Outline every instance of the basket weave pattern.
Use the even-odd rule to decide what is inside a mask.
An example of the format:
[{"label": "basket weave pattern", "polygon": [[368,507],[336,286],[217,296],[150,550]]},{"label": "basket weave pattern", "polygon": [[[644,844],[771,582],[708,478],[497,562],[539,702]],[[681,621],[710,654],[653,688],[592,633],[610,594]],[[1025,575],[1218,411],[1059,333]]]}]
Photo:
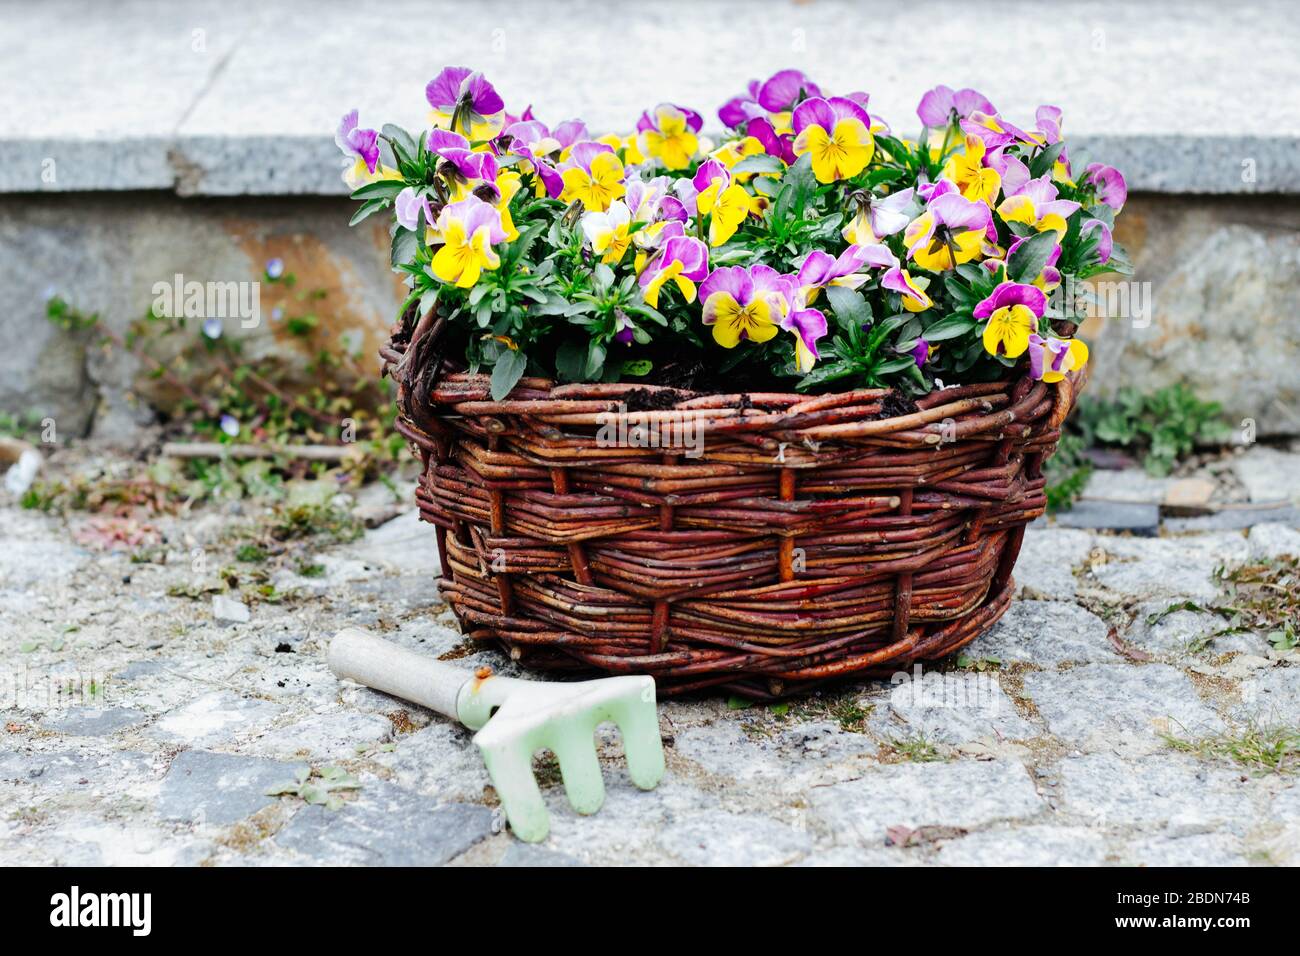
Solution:
[{"label": "basket weave pattern", "polygon": [[[398,427],[424,464],[417,496],[421,516],[436,526],[444,596],[471,638],[499,641],[528,666],[653,674],[663,695],[712,688],[763,699],[798,693],[819,682],[852,674],[878,676],[947,655],[976,638],[1005,612],[1014,589],[1011,574],[1026,525],[1045,511],[1041,463],[1053,450],[1083,377],[1047,384],[1026,378],[940,390],[917,401],[918,411],[882,418],[889,390],[860,390],[826,395],[677,393],[628,418],[658,432],[658,447],[610,446],[609,424],[620,403],[643,404],[650,387],[631,384],[568,384],[524,378],[505,401],[492,401],[486,375],[429,373],[429,360],[403,363],[405,344],[398,336],[380,355],[398,383]],[[699,439],[697,458],[684,437]]]}]

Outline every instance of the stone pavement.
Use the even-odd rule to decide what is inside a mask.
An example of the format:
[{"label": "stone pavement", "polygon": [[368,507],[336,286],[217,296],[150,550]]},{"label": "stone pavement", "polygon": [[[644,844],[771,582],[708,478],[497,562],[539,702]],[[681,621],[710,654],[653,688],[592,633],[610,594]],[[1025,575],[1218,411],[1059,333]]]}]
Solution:
[{"label": "stone pavement", "polygon": [[[1030,529],[1017,575],[1022,595],[1000,624],[951,665],[920,680],[852,685],[779,707],[743,707],[712,698],[661,704],[668,773],[657,791],[637,792],[620,769],[616,734],[601,732],[608,797],[598,815],[580,819],[567,806],[553,766],[541,765],[553,831],[547,843],[528,847],[502,831],[494,794],[467,732],[413,706],[331,676],[324,660],[328,638],[343,625],[365,626],[418,651],[514,672],[509,660],[465,645],[436,593],[431,531],[408,510],[349,544],[320,549],[309,577],[300,565],[270,568],[276,600],[220,592],[219,568],[241,569],[224,534],[250,510],[204,511],[160,525],[167,554],[108,554],[81,546],[89,516],[54,517],[0,505],[0,677],[5,697],[0,752],[0,864],[408,864],[567,865],[1300,864],[1300,786],[1294,773],[1273,773],[1170,747],[1167,736],[1190,739],[1300,721],[1300,658],[1253,633],[1211,637],[1223,622],[1207,613],[1182,609],[1152,624],[1149,617],[1183,601],[1212,602],[1220,590],[1215,568],[1254,557],[1300,554],[1297,521],[1142,537],[1050,526]],[[1300,453],[1256,448],[1236,461],[1237,472],[1294,497]],[[336,809],[266,792],[330,767],[354,778]],[[376,486],[363,492],[363,507],[389,492]]]}]

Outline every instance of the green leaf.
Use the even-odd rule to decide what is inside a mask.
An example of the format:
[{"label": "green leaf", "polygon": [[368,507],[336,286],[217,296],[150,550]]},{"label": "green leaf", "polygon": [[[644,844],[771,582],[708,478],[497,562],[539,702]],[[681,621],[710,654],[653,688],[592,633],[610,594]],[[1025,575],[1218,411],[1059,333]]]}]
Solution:
[{"label": "green leaf", "polygon": [[556,369],[563,380],[571,382],[578,382],[583,380],[586,367],[587,351],[587,342],[575,339],[571,339],[561,344],[556,353]]},{"label": "green leaf", "polygon": [[402,264],[410,262],[414,258],[418,246],[416,232],[398,226],[393,236],[390,257],[390,262],[394,268]]},{"label": "green leaf", "polygon": [[826,287],[825,292],[839,324],[846,328],[860,328],[872,320],[872,311],[870,305],[860,293],[846,287],[830,285]]},{"label": "green leaf", "polygon": [[855,365],[846,361],[840,361],[827,364],[819,365],[801,379],[796,385],[796,390],[801,392],[818,385],[844,378],[855,373],[857,369]]},{"label": "green leaf", "polygon": [[731,174],[781,172],[785,167],[783,162],[777,157],[765,154],[757,154],[743,158],[731,168]]},{"label": "green leaf", "polygon": [[349,226],[353,226],[361,222],[375,212],[389,207],[390,202],[387,198],[372,198],[363,203],[353,215],[349,222]]},{"label": "green leaf", "polygon": [[863,184],[868,190],[878,185],[897,182],[905,176],[906,171],[897,167],[886,166],[874,169],[867,173],[862,179]]},{"label": "green leaf", "polygon": [[972,331],[978,326],[978,322],[972,318],[959,315],[949,315],[925,329],[922,334],[926,341],[932,343],[960,337]]},{"label": "green leaf", "polygon": [[494,401],[501,401],[505,399],[523,376],[527,366],[527,359],[521,351],[512,349],[505,352],[497,361],[493,368],[491,378],[491,394]]},{"label": "green leaf", "polygon": [[877,376],[881,376],[893,374],[904,370],[910,367],[916,368],[915,358],[909,356],[899,356],[901,357],[887,360],[876,366],[873,370]]},{"label": "green leaf", "polygon": [[603,370],[607,352],[606,347],[599,341],[592,339],[588,345],[585,377],[592,380],[597,379],[601,376]]},{"label": "green leaf", "polygon": [[1057,235],[1055,231],[1049,230],[1037,234],[1024,241],[1010,257],[1007,267],[1008,278],[1015,282],[1031,282],[1041,273],[1057,244]]},{"label": "green leaf", "polygon": [[1065,147],[1065,142],[1061,141],[1048,147],[1040,152],[1030,162],[1030,172],[1032,178],[1037,178],[1047,173],[1052,168],[1060,154]]},{"label": "green leaf", "polygon": [[773,208],[774,221],[781,222],[802,216],[808,198],[816,188],[816,180],[811,167],[811,153],[805,153],[787,171],[782,180],[782,187]]},{"label": "green leaf", "polygon": [[653,369],[653,363],[649,360],[632,360],[623,362],[621,372],[626,375],[639,377],[647,374]]},{"label": "green leaf", "polygon": [[415,158],[418,152],[416,141],[407,131],[393,124],[384,124],[380,131],[384,137],[388,138],[400,153],[398,160],[411,160]]},{"label": "green leaf", "polygon": [[352,199],[386,198],[390,199],[395,198],[406,186],[406,182],[399,180],[381,180],[361,186],[350,195]]}]

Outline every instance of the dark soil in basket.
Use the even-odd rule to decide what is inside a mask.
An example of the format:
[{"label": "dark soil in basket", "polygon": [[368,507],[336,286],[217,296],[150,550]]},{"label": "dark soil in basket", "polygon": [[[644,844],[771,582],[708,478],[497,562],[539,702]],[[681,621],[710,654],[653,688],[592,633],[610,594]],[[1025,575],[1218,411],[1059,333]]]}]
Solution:
[{"label": "dark soil in basket", "polygon": [[645,384],[695,391],[709,391],[709,371],[701,361],[693,360],[684,362],[671,362],[661,365],[657,363],[652,371],[644,380]]},{"label": "dark soil in basket", "polygon": [[648,389],[634,389],[626,394],[624,401],[629,412],[635,412],[664,410],[672,408],[689,397],[686,393],[673,389],[652,390]]},{"label": "dark soil in basket", "polygon": [[920,410],[915,401],[892,390],[882,401],[881,411],[872,417],[877,420],[893,418],[916,413]]}]

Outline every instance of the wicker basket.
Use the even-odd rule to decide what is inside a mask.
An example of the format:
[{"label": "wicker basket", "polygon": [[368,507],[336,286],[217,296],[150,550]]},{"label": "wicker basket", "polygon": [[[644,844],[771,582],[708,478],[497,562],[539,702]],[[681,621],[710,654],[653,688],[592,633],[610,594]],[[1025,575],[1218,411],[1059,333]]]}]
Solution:
[{"label": "wicker basket", "polygon": [[[524,378],[505,401],[491,401],[487,377],[440,369],[437,322],[406,357],[406,335],[399,330],[380,356],[398,384],[398,427],[424,464],[417,496],[422,517],[436,526],[444,595],[471,638],[498,641],[528,667],[651,673],[663,695],[713,688],[764,700],[800,692],[820,682],[849,675],[880,676],[949,654],[978,637],[1007,610],[1014,588],[1011,575],[1026,525],[1045,510],[1041,463],[1052,451],[1084,377],[1077,375],[1052,385],[1025,379],[942,390],[919,400],[915,411],[884,418],[893,393],[870,389],[826,395],[677,393],[629,384],[569,384]],[[639,445],[658,432],[658,448],[609,443],[619,404],[656,407],[631,419]]]}]

